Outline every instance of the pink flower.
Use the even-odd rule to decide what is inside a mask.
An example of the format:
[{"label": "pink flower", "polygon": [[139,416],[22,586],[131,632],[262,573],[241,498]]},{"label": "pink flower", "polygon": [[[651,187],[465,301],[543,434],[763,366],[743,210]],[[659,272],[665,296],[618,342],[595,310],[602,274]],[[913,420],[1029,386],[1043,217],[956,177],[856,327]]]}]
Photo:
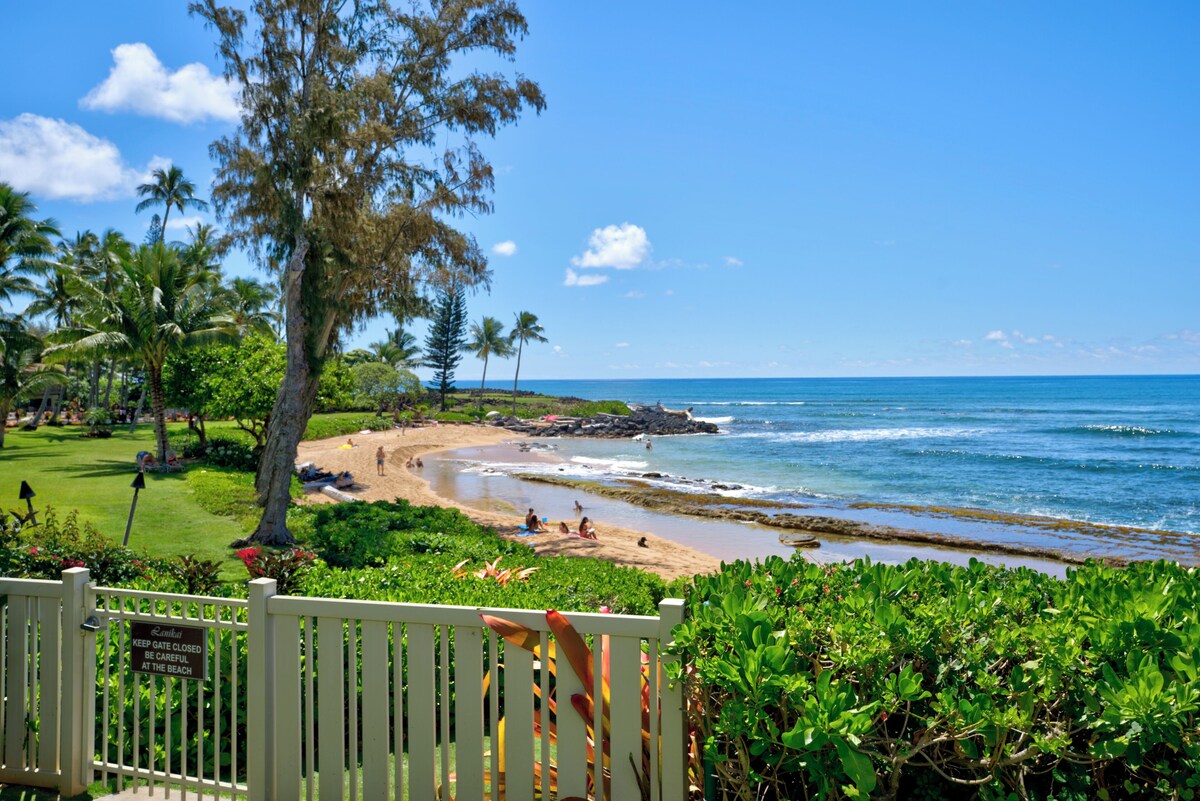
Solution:
[{"label": "pink flower", "polygon": [[602,614],[612,614],[612,610],[608,605],[603,605],[599,607],[599,612]]}]

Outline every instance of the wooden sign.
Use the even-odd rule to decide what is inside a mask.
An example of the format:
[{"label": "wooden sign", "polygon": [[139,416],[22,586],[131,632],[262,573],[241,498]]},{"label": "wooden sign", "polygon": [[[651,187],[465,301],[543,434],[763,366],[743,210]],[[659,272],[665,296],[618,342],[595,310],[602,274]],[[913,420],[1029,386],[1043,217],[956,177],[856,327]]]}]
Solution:
[{"label": "wooden sign", "polygon": [[150,674],[203,681],[207,679],[207,641],[206,628],[165,623],[154,623],[131,621],[131,663],[133,671]]}]

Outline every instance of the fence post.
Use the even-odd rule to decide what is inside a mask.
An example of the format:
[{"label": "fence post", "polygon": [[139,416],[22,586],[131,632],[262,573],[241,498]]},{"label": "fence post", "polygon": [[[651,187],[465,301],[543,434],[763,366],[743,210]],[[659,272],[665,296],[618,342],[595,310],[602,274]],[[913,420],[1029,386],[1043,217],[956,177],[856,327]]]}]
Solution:
[{"label": "fence post", "polygon": [[276,751],[274,739],[274,625],[267,609],[268,600],[276,594],[277,584],[274,579],[260,578],[249,582],[247,649],[248,668],[247,695],[247,783],[248,801],[274,801],[276,795],[274,786]]},{"label": "fence post", "polygon": [[[87,701],[86,693],[95,691],[94,682],[90,689],[86,684],[86,678],[89,674],[85,667],[88,656],[95,662],[94,634],[81,628],[84,621],[92,612],[86,608],[86,592],[91,573],[86,568],[71,568],[62,573],[61,675],[59,781],[59,793],[67,798],[82,794],[91,780],[91,772],[87,766],[92,761],[86,745],[90,740],[88,728],[95,723],[85,712]],[[89,654],[88,643],[92,646]]]},{"label": "fence post", "polygon": [[[671,682],[660,676],[660,687],[662,734],[661,766],[662,796],[663,801],[684,801],[688,796],[688,761],[686,700],[683,681]],[[663,654],[673,642],[672,629],[684,621],[685,603],[682,599],[663,599],[659,605],[659,628],[658,637],[660,658],[662,663],[679,660],[677,656],[667,656]]]}]

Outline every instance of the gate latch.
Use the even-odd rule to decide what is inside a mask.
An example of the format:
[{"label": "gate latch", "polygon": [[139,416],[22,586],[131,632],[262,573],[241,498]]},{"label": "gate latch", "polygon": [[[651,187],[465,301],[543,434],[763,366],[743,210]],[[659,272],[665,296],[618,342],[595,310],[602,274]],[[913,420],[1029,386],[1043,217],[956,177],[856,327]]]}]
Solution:
[{"label": "gate latch", "polygon": [[82,622],[80,626],[81,629],[88,632],[98,632],[101,627],[101,623],[99,619],[96,615],[91,615]]}]

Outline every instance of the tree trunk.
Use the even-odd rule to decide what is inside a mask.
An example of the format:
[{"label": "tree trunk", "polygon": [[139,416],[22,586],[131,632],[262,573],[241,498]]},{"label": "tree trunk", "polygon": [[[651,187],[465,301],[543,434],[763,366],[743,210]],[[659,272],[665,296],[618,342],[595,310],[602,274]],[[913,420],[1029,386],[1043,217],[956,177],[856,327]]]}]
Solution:
[{"label": "tree trunk", "polygon": [[32,424],[36,427],[40,422],[43,414],[49,402],[50,387],[48,384],[43,392],[43,396],[37,411],[32,420]]},{"label": "tree trunk", "polygon": [[109,408],[111,403],[111,393],[116,364],[116,359],[112,358],[109,363],[107,379],[105,391],[104,404],[105,408]]},{"label": "tree trunk", "polygon": [[150,384],[156,441],[157,455],[160,465],[166,465],[168,444],[165,415],[165,395],[160,368],[153,366],[148,366],[148,377]]},{"label": "tree trunk", "polygon": [[482,411],[487,368],[488,360],[485,355],[483,370],[483,376],[481,380],[481,386],[478,405],[478,410]]},{"label": "tree trunk", "polygon": [[63,392],[56,397],[54,404],[54,406],[47,424],[53,424],[57,422],[61,407],[65,399],[66,389],[64,388]]},{"label": "tree trunk", "polygon": [[285,273],[286,343],[286,362],[285,375],[272,411],[265,445],[260,459],[256,481],[259,503],[263,508],[263,515],[250,540],[261,545],[294,545],[294,539],[287,527],[286,515],[290,502],[291,481],[294,473],[297,448],[314,405],[318,386],[318,375],[313,371],[307,346],[310,324],[304,309],[303,286],[308,240],[301,231],[297,237],[296,247],[289,259]]},{"label": "tree trunk", "polygon": [[10,409],[10,404],[8,401],[0,402],[0,449],[4,448],[4,439],[7,427],[7,422]]},{"label": "tree trunk", "polygon": [[517,399],[517,392],[519,373],[524,339],[519,339],[518,358],[516,365],[516,370],[514,376],[513,400],[512,407],[512,412],[514,416],[516,415]]},{"label": "tree trunk", "polygon": [[146,398],[146,387],[144,382],[141,390],[138,403],[130,422],[129,432],[133,433],[139,417],[144,407],[144,402]]},{"label": "tree trunk", "polygon": [[89,377],[89,399],[88,408],[94,408],[98,405],[99,399],[99,382],[100,360],[96,358],[93,362]]},{"label": "tree trunk", "polygon": [[203,415],[199,415],[197,418],[197,428],[199,440],[199,447],[203,450],[207,450],[207,441],[205,423]]}]

